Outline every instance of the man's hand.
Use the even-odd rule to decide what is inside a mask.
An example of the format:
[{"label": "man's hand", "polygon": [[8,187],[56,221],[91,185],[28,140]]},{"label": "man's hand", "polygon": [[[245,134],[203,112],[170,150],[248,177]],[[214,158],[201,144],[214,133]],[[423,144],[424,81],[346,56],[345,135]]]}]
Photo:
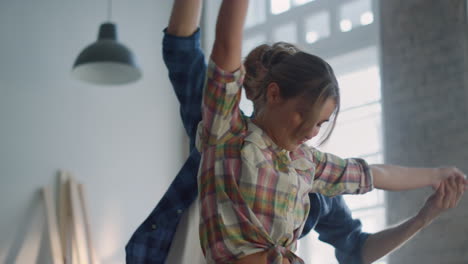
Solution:
[{"label": "man's hand", "polygon": [[442,213],[457,206],[465,190],[465,186],[466,178],[457,176],[449,176],[442,181],[440,181],[436,191],[427,199],[425,204],[418,213],[417,215],[394,227],[391,227],[377,233],[371,234],[365,243],[362,252],[363,264],[371,263],[391,252],[403,245],[423,228],[427,226]]},{"label": "man's hand", "polygon": [[445,180],[452,177],[456,178],[457,185],[458,184],[459,184],[463,186],[464,190],[468,190],[468,181],[467,177],[462,171],[455,167],[440,167],[442,168],[437,168],[438,173],[437,174],[436,179],[434,179],[434,184],[433,182],[432,186],[434,190],[438,190],[439,185]]},{"label": "man's hand", "polygon": [[175,36],[186,37],[190,36],[196,31],[199,26],[202,6],[202,0],[175,0],[173,4],[172,12],[170,17],[169,24],[167,28],[167,33]]},{"label": "man's hand", "polygon": [[466,180],[464,176],[460,175],[461,172],[455,168],[455,170],[451,168],[447,168],[446,173],[450,173],[449,176],[439,183],[435,192],[427,199],[425,204],[419,212],[416,217],[423,221],[425,226],[429,225],[435,218],[443,212],[449,209],[457,206],[463,194],[466,189]]}]

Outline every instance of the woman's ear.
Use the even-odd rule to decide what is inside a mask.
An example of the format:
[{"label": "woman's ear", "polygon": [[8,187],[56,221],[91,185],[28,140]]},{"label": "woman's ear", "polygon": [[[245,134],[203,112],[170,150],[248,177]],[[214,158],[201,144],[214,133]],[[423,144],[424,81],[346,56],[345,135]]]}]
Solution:
[{"label": "woman's ear", "polygon": [[266,95],[267,103],[270,104],[277,104],[283,102],[283,98],[281,97],[280,88],[276,82],[271,82],[267,87],[266,91]]}]

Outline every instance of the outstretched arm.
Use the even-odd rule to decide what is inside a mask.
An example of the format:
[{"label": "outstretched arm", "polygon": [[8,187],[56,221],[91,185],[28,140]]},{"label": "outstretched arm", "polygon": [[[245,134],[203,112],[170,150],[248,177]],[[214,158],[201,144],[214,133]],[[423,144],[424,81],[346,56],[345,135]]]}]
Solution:
[{"label": "outstretched arm", "polygon": [[248,5],[248,0],[224,0],[219,11],[216,28],[216,36],[211,56],[212,60],[216,63],[216,65],[225,71],[229,72],[233,72],[238,69],[241,65],[242,34],[247,11]]},{"label": "outstretched arm", "polygon": [[[370,263],[386,255],[402,246],[421,230],[428,225],[441,214],[450,208],[456,207],[464,192],[462,185],[456,178],[452,177],[440,184],[439,188],[428,199],[423,207],[417,215],[409,219],[398,225],[373,234],[362,232],[360,221],[352,218],[351,213],[343,199],[342,196],[328,197],[318,195],[321,201],[321,215],[318,219],[314,230],[319,233],[319,239],[324,242],[331,244],[335,249],[335,253],[339,263],[353,264],[362,263]],[[315,200],[312,196],[311,201]],[[309,215],[310,218],[315,216]]]},{"label": "outstretched arm", "polygon": [[440,182],[449,177],[453,177],[460,178],[460,184],[466,189],[468,186],[468,181],[465,174],[458,169],[453,167],[441,168],[410,168],[391,165],[370,165],[375,187],[380,189],[391,190],[405,190],[414,189],[427,186],[432,186],[435,190],[439,186]]},{"label": "outstretched arm", "polygon": [[429,225],[437,217],[448,209],[456,207],[464,191],[462,179],[458,177],[450,177],[439,184],[437,189],[432,196],[429,197],[423,207],[417,215],[396,226],[371,235],[367,239],[362,249],[362,255],[363,263],[370,263],[384,256],[400,247],[421,230]]}]

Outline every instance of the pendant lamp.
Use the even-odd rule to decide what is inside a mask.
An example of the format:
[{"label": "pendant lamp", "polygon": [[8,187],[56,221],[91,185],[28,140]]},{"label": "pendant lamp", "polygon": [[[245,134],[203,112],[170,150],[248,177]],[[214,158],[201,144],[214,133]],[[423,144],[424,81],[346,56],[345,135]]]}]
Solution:
[{"label": "pendant lamp", "polygon": [[[100,25],[97,41],[86,47],[78,56],[73,66],[72,75],[78,79],[87,82],[100,85],[114,85],[127,84],[136,81],[141,78],[141,72],[136,64],[134,55],[127,47],[117,41],[117,29],[115,23],[107,22]],[[111,21],[111,0],[108,0],[108,21]]]}]

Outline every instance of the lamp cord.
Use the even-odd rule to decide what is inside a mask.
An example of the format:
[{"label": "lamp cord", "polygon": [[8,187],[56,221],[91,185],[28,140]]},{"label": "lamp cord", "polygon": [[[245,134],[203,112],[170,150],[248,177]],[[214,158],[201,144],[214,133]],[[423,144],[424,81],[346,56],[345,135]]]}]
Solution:
[{"label": "lamp cord", "polygon": [[107,9],[108,13],[108,21],[111,22],[112,14],[112,0],[108,0],[108,11]]}]

